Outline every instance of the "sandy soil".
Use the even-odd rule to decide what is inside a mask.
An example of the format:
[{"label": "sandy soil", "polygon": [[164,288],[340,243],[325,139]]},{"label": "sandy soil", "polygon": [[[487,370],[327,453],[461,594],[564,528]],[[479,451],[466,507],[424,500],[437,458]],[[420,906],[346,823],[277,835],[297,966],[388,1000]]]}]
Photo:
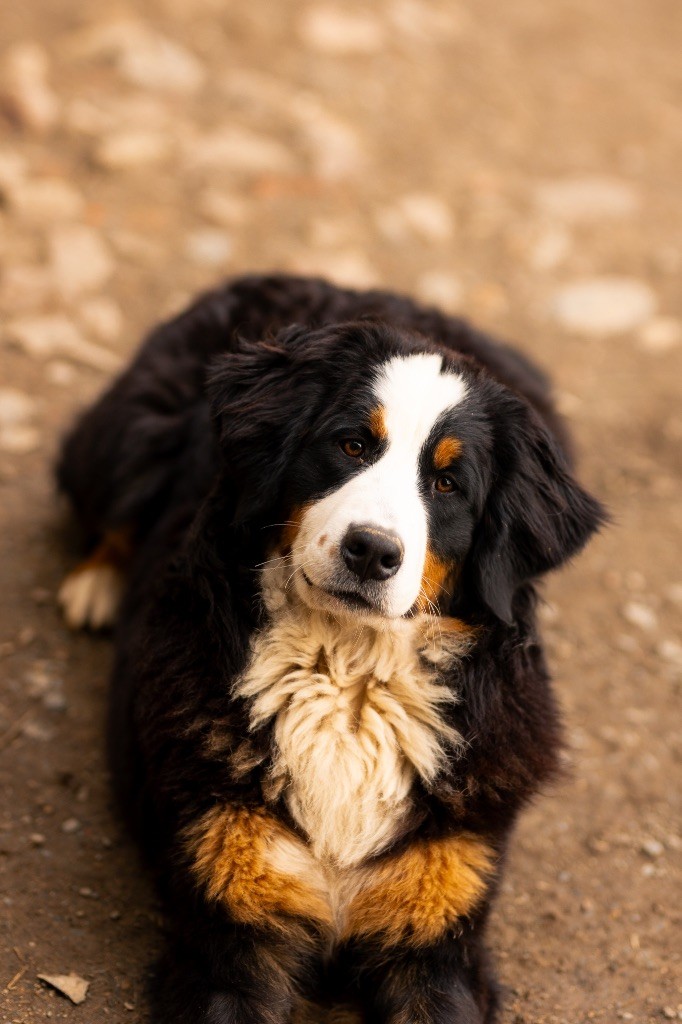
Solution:
[{"label": "sandy soil", "polygon": [[[612,508],[614,524],[572,568],[548,585],[544,629],[570,728],[573,775],[525,814],[491,934],[507,993],[504,1024],[682,1020],[680,849],[681,505],[682,205],[680,201],[682,36],[679,0],[495,0],[388,0],[362,6],[204,0],[148,0],[117,6],[95,0],[26,0],[2,5],[0,16],[0,422],[0,759],[1,809],[0,1021],[144,1021],[143,987],[161,934],[160,912],[131,847],[111,813],[101,738],[110,647],[106,639],[68,634],[56,610],[55,593],[70,560],[49,470],[59,437],[77,409],[95,395],[148,326],[225,273],[261,267],[316,271],[359,284],[377,282],[435,300],[520,343],[555,376],[562,407],[575,425],[583,480]],[[73,972],[91,983],[84,1003],[76,1007],[36,978]]]}]

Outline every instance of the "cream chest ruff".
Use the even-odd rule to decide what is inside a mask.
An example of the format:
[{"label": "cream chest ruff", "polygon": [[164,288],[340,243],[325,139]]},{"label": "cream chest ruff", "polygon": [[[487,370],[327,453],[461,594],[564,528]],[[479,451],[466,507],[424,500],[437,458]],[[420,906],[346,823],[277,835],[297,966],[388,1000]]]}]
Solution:
[{"label": "cream chest ruff", "polygon": [[317,860],[341,867],[352,867],[389,845],[410,805],[410,795],[415,776],[430,781],[462,738],[444,721],[444,708],[457,698],[439,679],[439,671],[460,654],[467,644],[459,633],[441,635],[438,619],[426,616],[391,621],[389,629],[341,622],[327,612],[316,612],[296,602],[271,600],[271,623],[254,638],[249,666],[236,685],[236,693],[250,700],[252,729],[273,719],[276,747],[272,785],[283,792],[291,814],[308,838],[310,851]]}]

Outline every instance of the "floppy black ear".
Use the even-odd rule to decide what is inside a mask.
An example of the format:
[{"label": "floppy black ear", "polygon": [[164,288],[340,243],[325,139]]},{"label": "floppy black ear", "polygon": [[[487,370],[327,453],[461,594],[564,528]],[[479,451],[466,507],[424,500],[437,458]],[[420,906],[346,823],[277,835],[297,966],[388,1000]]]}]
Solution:
[{"label": "floppy black ear", "polygon": [[534,410],[513,395],[506,395],[496,432],[495,451],[497,464],[496,475],[480,521],[470,555],[471,571],[480,596],[497,617],[510,625],[513,621],[513,601],[515,593],[521,584],[560,565],[579,551],[607,517],[602,506],[581,487],[572,476],[565,456]]},{"label": "floppy black ear", "polygon": [[238,498],[235,520],[239,522],[255,518],[275,503],[283,475],[324,395],[321,342],[309,329],[297,325],[280,332],[274,340],[258,342],[239,341],[236,351],[224,354],[215,362],[209,375],[207,388],[211,412],[228,475],[234,483]]}]

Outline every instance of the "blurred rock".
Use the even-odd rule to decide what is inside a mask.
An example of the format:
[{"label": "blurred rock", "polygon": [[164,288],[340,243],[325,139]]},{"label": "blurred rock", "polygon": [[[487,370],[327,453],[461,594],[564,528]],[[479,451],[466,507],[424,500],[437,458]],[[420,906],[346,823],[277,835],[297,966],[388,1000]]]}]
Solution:
[{"label": "blurred rock", "polygon": [[384,44],[384,32],[381,23],[370,13],[356,13],[345,10],[342,5],[336,6],[311,6],[301,18],[299,29],[301,38],[305,45],[318,52],[334,55],[363,55],[379,52]]},{"label": "blurred rock", "polygon": [[653,319],[643,327],[638,338],[639,347],[645,351],[655,354],[663,354],[679,346],[682,341],[682,321],[672,317],[666,317],[660,316]]},{"label": "blurred rock", "polygon": [[121,48],[118,60],[118,70],[129,82],[144,89],[157,90],[180,95],[191,95],[197,92],[202,86],[206,77],[204,68],[198,59],[187,49],[158,34],[145,33],[136,41],[130,41]]},{"label": "blurred rock", "polygon": [[565,286],[557,291],[552,302],[552,314],[564,328],[582,334],[594,336],[625,332],[639,327],[652,317],[656,309],[656,298],[651,288],[637,279],[622,277],[603,277],[580,280]]},{"label": "blurred rock", "polygon": [[172,148],[172,141],[166,134],[151,130],[132,130],[112,133],[103,138],[93,152],[93,160],[99,167],[111,171],[118,171],[143,167],[163,161],[170,155]]},{"label": "blurred rock", "polygon": [[533,269],[540,271],[546,271],[554,269],[564,261],[570,250],[570,237],[564,228],[557,226],[543,228],[527,249],[527,256],[529,264]]},{"label": "blurred rock", "polygon": [[31,225],[42,226],[50,222],[70,220],[78,218],[84,210],[84,201],[82,196],[72,185],[60,178],[45,178],[43,179],[21,181],[8,190],[9,207],[11,212]]},{"label": "blurred rock", "polygon": [[214,188],[210,188],[201,194],[199,202],[199,211],[203,217],[219,226],[231,227],[242,224],[246,221],[248,214],[248,208],[241,198]]},{"label": "blurred rock", "polygon": [[120,336],[123,325],[123,316],[120,308],[113,299],[103,296],[88,298],[78,308],[78,314],[81,321],[86,328],[100,340],[108,342],[114,341]]},{"label": "blurred rock", "polygon": [[0,428],[7,426],[13,426],[26,423],[34,418],[36,411],[36,401],[28,395],[14,388],[0,388]]},{"label": "blurred rock", "polygon": [[40,360],[56,355],[64,356],[89,367],[106,372],[112,372],[120,368],[120,358],[110,351],[87,341],[71,320],[61,314],[18,318],[7,324],[4,332],[8,341],[16,345],[29,355]]},{"label": "blurred rock", "polygon": [[653,631],[659,622],[654,611],[648,606],[639,602],[628,602],[623,609],[623,614],[627,621],[646,631]]},{"label": "blurred rock", "polygon": [[18,153],[8,150],[0,150],[0,190],[4,190],[13,187],[24,178],[27,170],[27,163],[25,158]]},{"label": "blurred rock", "polygon": [[434,242],[444,242],[449,240],[453,233],[452,218],[450,210],[446,203],[436,195],[421,193],[416,193],[403,196],[399,203],[399,207],[406,221],[413,231],[427,241]]},{"label": "blurred rock", "polygon": [[83,224],[59,226],[53,229],[48,238],[49,262],[56,289],[64,298],[70,298],[101,287],[107,282],[114,270],[114,263],[109,251],[101,236],[95,229]]},{"label": "blurred rock", "polygon": [[543,213],[571,223],[597,220],[604,218],[626,217],[635,213],[639,204],[639,198],[634,188],[625,182],[614,178],[595,176],[567,178],[542,184],[537,187],[535,196],[537,204]]},{"label": "blurred rock", "polygon": [[448,312],[455,312],[461,308],[463,296],[463,291],[461,283],[454,275],[446,271],[433,270],[422,274],[418,279],[416,285],[417,295],[422,301],[436,306]]},{"label": "blurred rock", "polygon": [[197,230],[190,233],[185,242],[185,252],[189,259],[198,264],[211,267],[217,267],[224,266],[232,255],[233,245],[229,236],[224,232],[217,229],[206,228]]},{"label": "blurred rock", "polygon": [[49,62],[47,52],[36,43],[19,43],[10,48],[4,56],[0,81],[0,104],[17,124],[31,131],[43,133],[55,126],[59,116],[59,102],[48,83]]},{"label": "blurred rock", "polygon": [[358,133],[353,127],[328,113],[316,100],[307,96],[296,98],[290,106],[292,113],[300,122],[304,145],[310,153],[314,172],[319,176],[328,180],[341,180],[362,172],[367,163],[367,156]]},{"label": "blurred rock", "polygon": [[0,280],[0,307],[9,311],[14,314],[35,309],[43,304],[54,290],[54,282],[48,269],[43,266],[22,265],[18,264],[4,268]]},{"label": "blurred rock", "polygon": [[287,172],[295,169],[295,161],[293,156],[285,146],[270,137],[237,127],[228,126],[202,135],[188,138],[185,143],[184,152],[185,163],[189,169],[216,169],[227,168],[237,171],[256,173],[263,172]]}]

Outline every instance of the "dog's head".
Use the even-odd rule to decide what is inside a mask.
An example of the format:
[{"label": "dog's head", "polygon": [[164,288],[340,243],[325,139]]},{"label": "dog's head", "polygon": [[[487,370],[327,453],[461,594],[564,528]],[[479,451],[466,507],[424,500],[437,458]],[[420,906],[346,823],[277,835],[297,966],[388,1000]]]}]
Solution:
[{"label": "dog's head", "polygon": [[391,619],[423,612],[448,614],[456,594],[468,605],[482,603],[503,621],[513,622],[513,597],[520,584],[562,563],[581,548],[603,519],[601,507],[574,480],[560,448],[529,404],[477,367],[417,337],[380,324],[362,323],[311,330],[295,326],[268,343],[244,343],[216,365],[208,388],[228,473],[238,494],[236,520],[264,532],[272,559],[281,558],[289,585],[304,604],[336,614]]}]

